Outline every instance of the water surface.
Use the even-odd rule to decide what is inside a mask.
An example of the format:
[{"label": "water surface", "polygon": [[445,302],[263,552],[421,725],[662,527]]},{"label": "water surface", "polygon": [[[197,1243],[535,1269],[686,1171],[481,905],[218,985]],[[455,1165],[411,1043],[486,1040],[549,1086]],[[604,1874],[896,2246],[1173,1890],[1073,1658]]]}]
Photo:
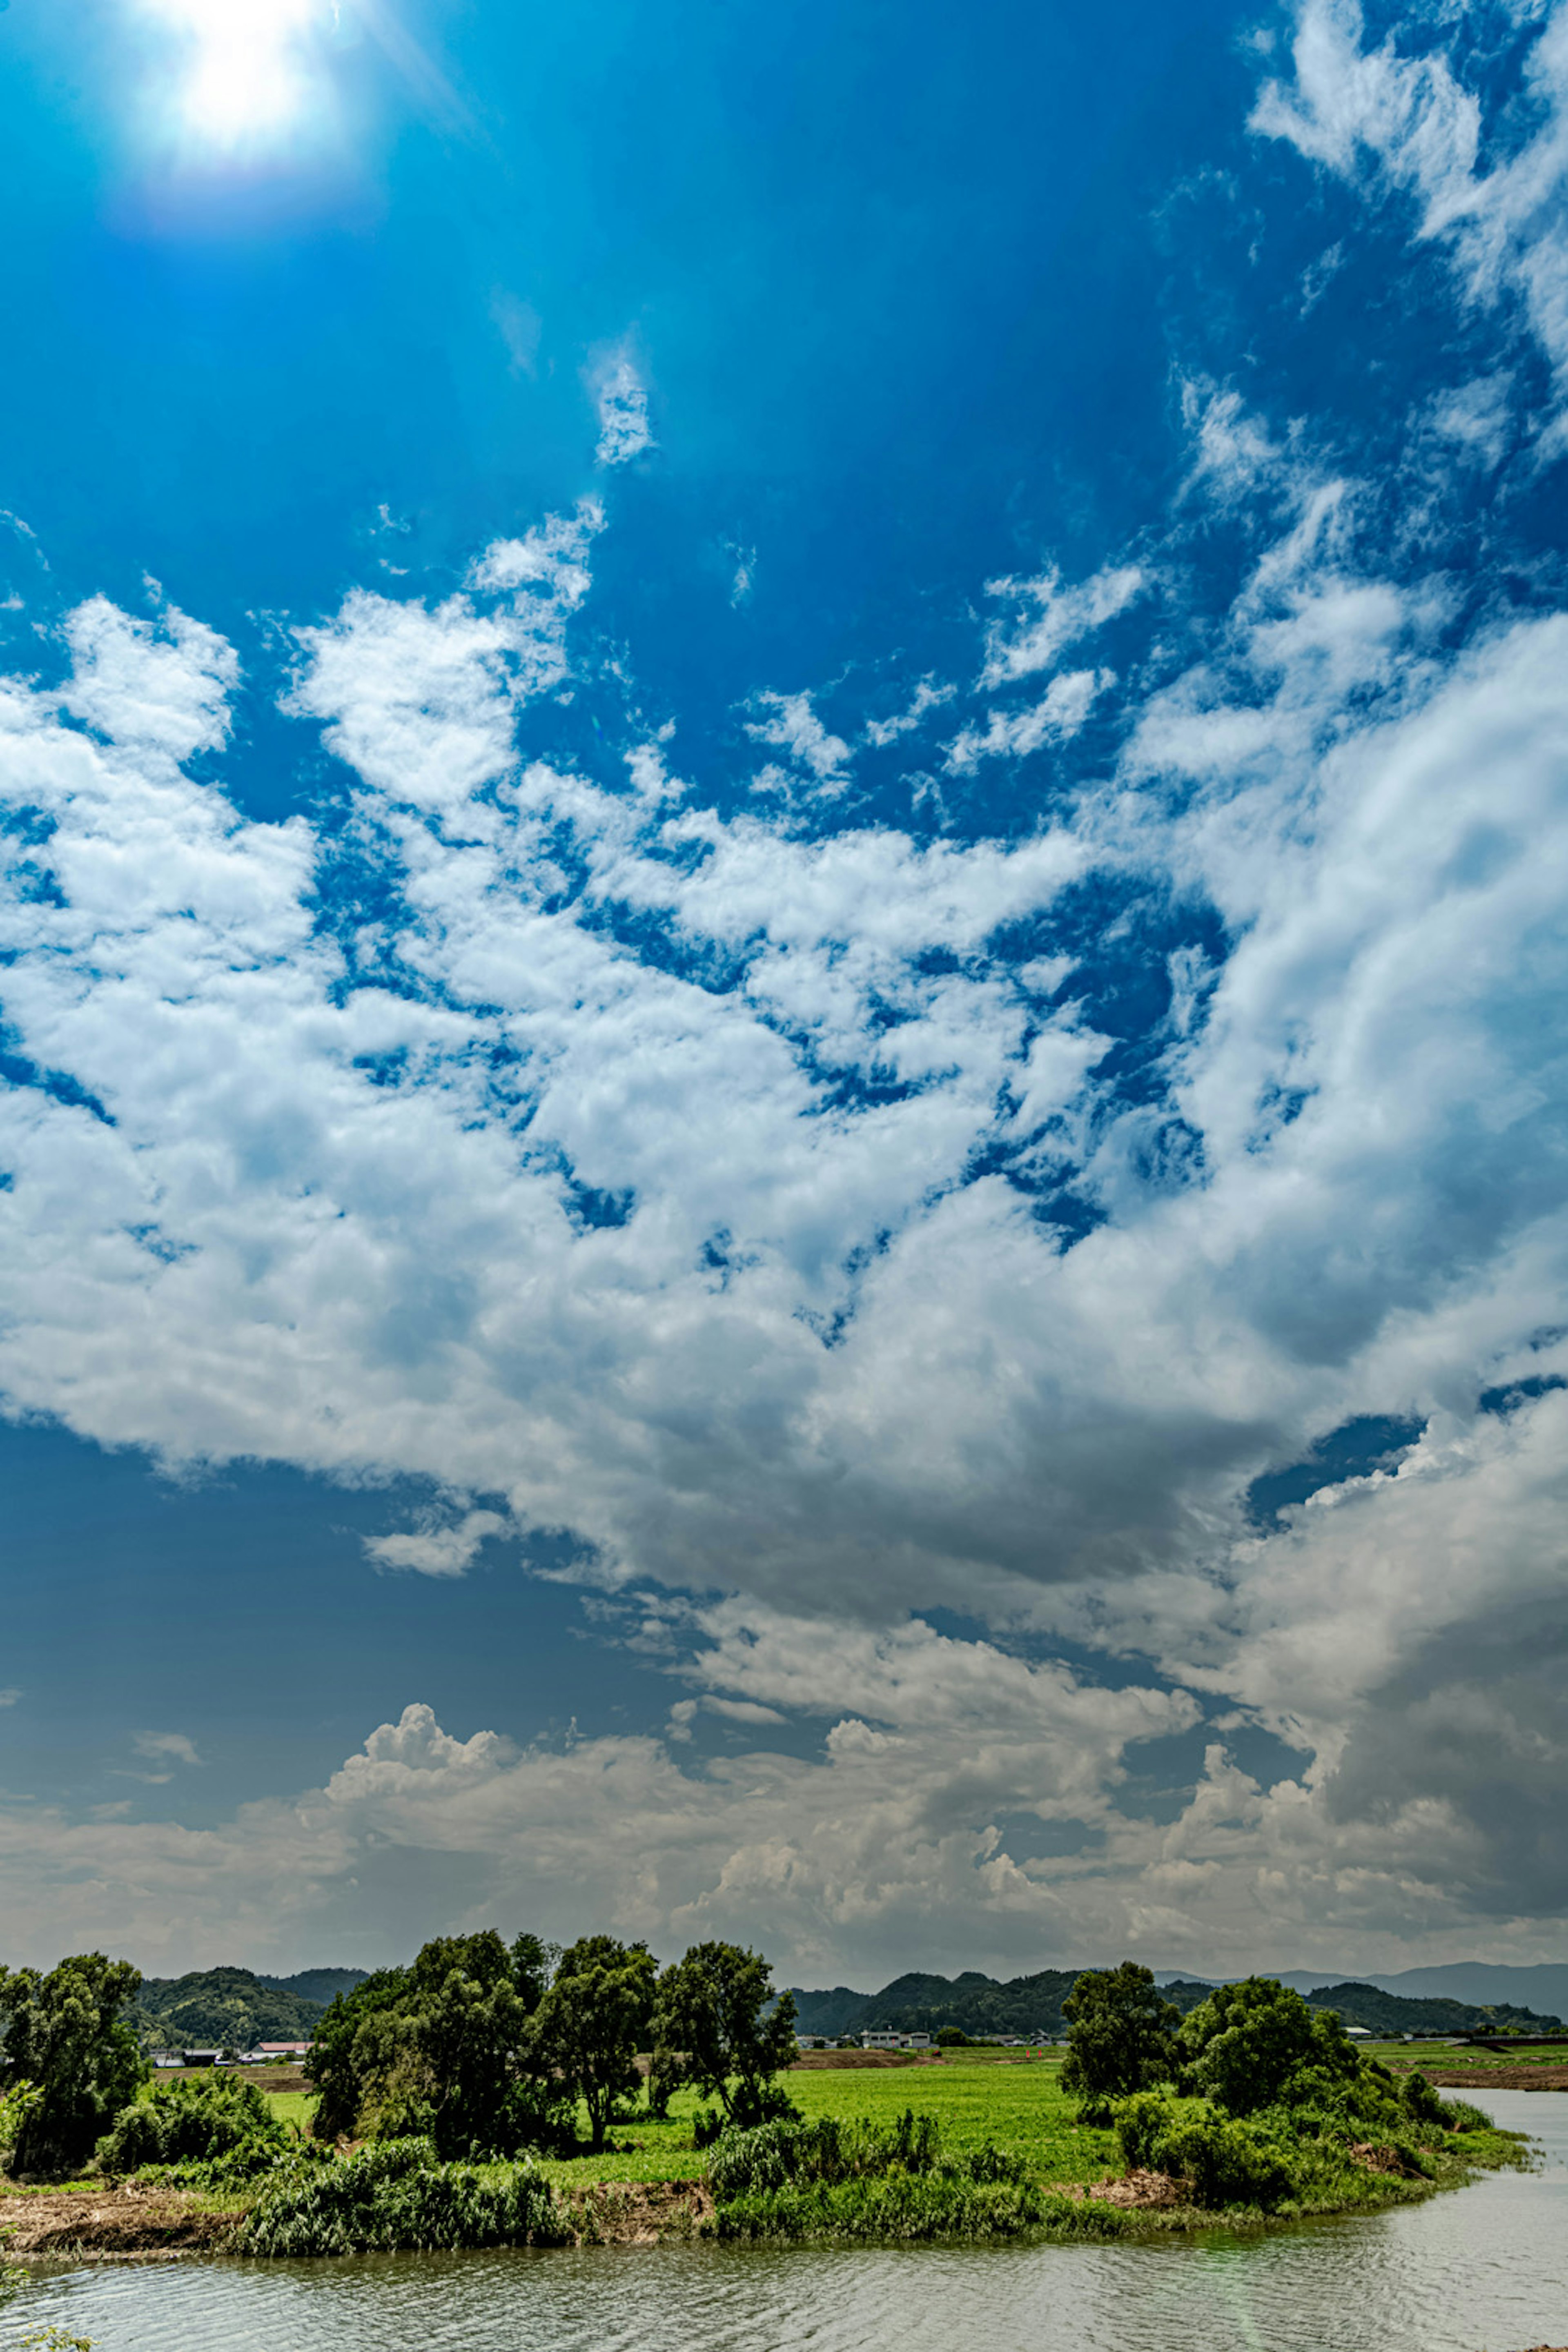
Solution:
[{"label": "water surface", "polygon": [[1138,2245],[780,2252],[693,2247],[257,2264],[230,2262],[58,2272],[35,2278],[0,2316],[0,2347],[50,2323],[94,2339],[95,2352],[1516,2352],[1544,2343],[1568,2346],[1568,2094],[1467,2093],[1500,2123],[1530,2132],[1541,2144],[1538,2171],[1485,2176],[1468,2189],[1372,2219],[1306,2225],[1247,2242],[1224,2239]]}]

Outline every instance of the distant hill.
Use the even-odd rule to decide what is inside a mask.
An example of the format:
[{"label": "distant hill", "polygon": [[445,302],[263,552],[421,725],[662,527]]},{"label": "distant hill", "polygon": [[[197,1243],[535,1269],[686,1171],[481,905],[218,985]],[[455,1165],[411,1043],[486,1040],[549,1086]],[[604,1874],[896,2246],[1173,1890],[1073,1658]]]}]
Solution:
[{"label": "distant hill", "polygon": [[1486,2031],[1489,2026],[1503,2033],[1561,2031],[1560,2019],[1505,2003],[1480,2005],[1450,1999],[1400,1996],[1367,1983],[1346,1982],[1315,1987],[1306,1994],[1311,2007],[1335,2010],[1346,2025],[1357,2025],[1377,2033]]},{"label": "distant hill", "polygon": [[340,1993],[346,1994],[364,1979],[369,1972],[359,1969],[305,1969],[289,1977],[258,1975],[258,1983],[276,1991],[292,1993],[310,2002],[325,2006]]},{"label": "distant hill", "polygon": [[[800,2031],[831,2037],[876,2030],[933,2032],[944,2026],[956,2026],[974,2038],[1037,2032],[1055,2037],[1068,2031],[1061,2006],[1082,1969],[1043,1970],[1003,1982],[972,1970],[952,1979],[915,1972],[900,1977],[876,1993],[861,1993],[842,1986],[818,1992],[794,1988]],[[1305,1992],[1312,2006],[1334,2010],[1345,2023],[1380,2033],[1482,2031],[1553,2031],[1560,2027],[1556,2016],[1496,2000],[1490,2006],[1451,1998],[1415,1998],[1393,1994],[1371,1979],[1327,1984],[1297,1972],[1283,1979]],[[1207,1998],[1219,1981],[1174,1978],[1161,1983],[1161,1992],[1186,2015]]]},{"label": "distant hill", "polygon": [[131,2020],[145,2047],[230,2047],[243,2051],[261,2042],[310,2039],[324,2003],[260,1979],[247,1969],[225,1967],[187,1974],[175,1979],[144,1979]]},{"label": "distant hill", "polygon": [[876,1993],[863,1994],[840,1986],[828,1991],[794,1990],[800,2031],[834,2036],[873,2030],[934,2032],[943,2026],[955,2026],[974,2037],[1037,2032],[1053,2035],[1066,2031],[1059,2006],[1081,1970],[1046,1970],[1003,1982],[975,1971],[964,1971],[955,1979],[913,1971],[897,1979]]}]

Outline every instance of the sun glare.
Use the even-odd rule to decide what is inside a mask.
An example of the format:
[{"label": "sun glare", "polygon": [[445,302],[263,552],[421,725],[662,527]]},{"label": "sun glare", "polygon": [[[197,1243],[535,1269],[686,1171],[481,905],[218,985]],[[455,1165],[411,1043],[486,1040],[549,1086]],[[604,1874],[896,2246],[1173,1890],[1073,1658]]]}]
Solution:
[{"label": "sun glare", "polygon": [[320,0],[152,0],[152,11],[181,42],[183,70],[176,104],[182,132],[208,145],[229,148],[265,142],[294,128],[310,108],[312,95],[309,37],[322,15]]}]

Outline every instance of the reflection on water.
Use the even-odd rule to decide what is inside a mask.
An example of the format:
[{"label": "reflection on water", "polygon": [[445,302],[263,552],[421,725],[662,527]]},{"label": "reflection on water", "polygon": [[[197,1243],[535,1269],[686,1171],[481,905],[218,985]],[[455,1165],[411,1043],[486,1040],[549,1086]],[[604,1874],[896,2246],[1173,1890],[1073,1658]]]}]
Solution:
[{"label": "reflection on water", "polygon": [[1137,2246],[770,2252],[695,2248],[82,2270],[35,2279],[0,2319],[0,2347],[51,2323],[92,2338],[100,2352],[1516,2352],[1545,2342],[1568,2345],[1568,2094],[1469,2094],[1501,2123],[1531,2132],[1542,2146],[1537,2172],[1486,2176],[1469,2189],[1373,2220],[1311,2225],[1264,2238]]}]

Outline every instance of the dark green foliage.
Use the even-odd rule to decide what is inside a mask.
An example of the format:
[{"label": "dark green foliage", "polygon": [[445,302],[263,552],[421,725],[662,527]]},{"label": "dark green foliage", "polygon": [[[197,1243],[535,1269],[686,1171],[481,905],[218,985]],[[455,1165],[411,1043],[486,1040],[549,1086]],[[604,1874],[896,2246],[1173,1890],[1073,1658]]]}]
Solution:
[{"label": "dark green foliage", "polygon": [[1180,2022],[1179,2011],[1157,1992],[1152,1971],[1128,1960],[1113,1970],[1084,1972],[1062,2005],[1069,2022],[1068,2048],[1061,2076],[1062,2088],[1082,2100],[1085,2113],[1102,2120],[1109,2102],[1169,2079],[1175,2068],[1174,2030]]},{"label": "dark green foliage", "polygon": [[318,2094],[312,2127],[318,2137],[333,2139],[353,2134],[370,2095],[381,2045],[371,2020],[399,2010],[408,1998],[409,1972],[403,1969],[388,1969],[368,1974],[349,1993],[336,1995],[315,2027],[313,2045],[304,2063],[304,2072]]},{"label": "dark green foliage", "polygon": [[295,1995],[320,2011],[340,1994],[347,1994],[364,1979],[368,1972],[364,1969],[327,1968],[303,1970],[284,1977],[262,1974],[256,1980],[271,1990]]},{"label": "dark green foliage", "polygon": [[242,2250],[260,2256],[289,2257],[408,2251],[425,2252],[562,2242],[572,2234],[557,2214],[550,2185],[527,2163],[489,2170],[441,2161],[431,2141],[414,2138],[374,2143],[349,2157],[279,2168],[247,2217],[237,2240]]},{"label": "dark green foliage", "polygon": [[1261,2131],[1222,2112],[1208,2100],[1145,2090],[1118,2102],[1113,2114],[1118,2136],[1127,2164],[1165,2173],[1188,2182],[1194,2203],[1209,2208],[1240,2204],[1271,2210],[1290,2196],[1295,2184],[1291,2167],[1283,2150]]},{"label": "dark green foliage", "polygon": [[269,1985],[245,1969],[225,1967],[187,1974],[175,1979],[144,1979],[130,2019],[147,2048],[215,2047],[245,2053],[263,2040],[310,2040],[321,2013],[321,2002]]},{"label": "dark green foliage", "polygon": [[135,2035],[123,2018],[141,1980],[134,1968],[94,1953],[64,1959],[47,1976],[34,1969],[0,1970],[0,2017],[7,2021],[0,2055],[0,2091],[23,2079],[37,2085],[38,2095],[22,2119],[12,2163],[18,2173],[49,2175],[68,2171],[85,2161],[118,2111],[130,2103],[149,2074]]},{"label": "dark green foliage", "polygon": [[946,2048],[964,2047],[969,2045],[970,2038],[962,2029],[955,2026],[944,2026],[936,2031],[935,2039],[937,2046]]},{"label": "dark green foliage", "polygon": [[679,2054],[656,2043],[651,2054],[649,2069],[646,2084],[646,2099],[648,2114],[662,2119],[668,2116],[669,2100],[682,2084],[683,2075]]},{"label": "dark green foliage", "polygon": [[531,2026],[547,1979],[549,1954],[538,1938],[521,1936],[510,1948],[494,1930],[431,1940],[408,1969],[378,1971],[333,2001],[323,2016],[305,2068],[319,2095],[313,2129],[321,2138],[363,2133],[384,2138],[429,2135],[444,2161],[463,2156],[510,2155],[528,2147],[553,2147],[571,2135],[566,2097],[534,2070]]},{"label": "dark green foliage", "polygon": [[146,2165],[177,2165],[188,2160],[205,2163],[249,2146],[253,2172],[263,2170],[286,2147],[288,2136],[257,2084],[231,2074],[212,2072],[162,2083],[121,2111],[109,2134],[98,2143],[98,2158],[105,2172],[126,2175]]},{"label": "dark green foliage", "polygon": [[1255,1977],[1218,1988],[1183,2021],[1180,2037],[1186,2087],[1207,2095],[1233,2116],[1246,2116],[1275,2104],[1284,2095],[1293,2074],[1310,2073],[1341,2082],[1352,2080],[1362,2073],[1362,2058],[1331,2012],[1312,2011],[1300,1995],[1271,1979]]},{"label": "dark green foliage", "polygon": [[786,1992],[773,2003],[770,1968],[761,1954],[716,1940],[689,1948],[681,1962],[667,1969],[659,1981],[654,2025],[655,2044],[677,2055],[684,2077],[704,2095],[720,2099],[729,2121],[745,2127],[760,2124],[781,2111],[781,2095],[773,2078],[795,2055],[795,2017],[793,1998]]},{"label": "dark green foliage", "polygon": [[643,1942],[627,1947],[606,1934],[582,1938],[562,1954],[552,1979],[534,2015],[530,2047],[534,2067],[581,2096],[588,2111],[591,2152],[602,2150],[608,2125],[619,2102],[631,2098],[641,2085],[636,2053],[647,2040],[653,2011],[658,1966]]},{"label": "dark green foliage", "polygon": [[1401,2103],[1413,2122],[1443,2128],[1447,2126],[1449,2111],[1447,2104],[1424,2074],[1417,2071],[1405,2077],[1400,2092]]}]

